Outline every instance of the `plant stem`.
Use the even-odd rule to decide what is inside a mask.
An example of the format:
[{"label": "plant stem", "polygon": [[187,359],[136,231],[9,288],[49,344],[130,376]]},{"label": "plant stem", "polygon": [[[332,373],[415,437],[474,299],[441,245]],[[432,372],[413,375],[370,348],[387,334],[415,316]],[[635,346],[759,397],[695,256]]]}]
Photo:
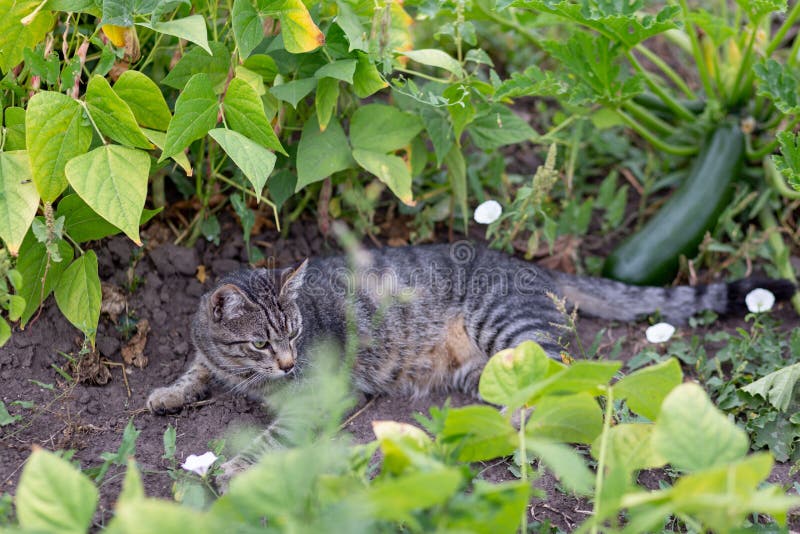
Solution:
[{"label": "plant stem", "polygon": [[679,0],[680,5],[683,16],[683,20],[691,43],[692,51],[703,86],[706,93],[706,97],[710,98],[715,95],[713,86],[709,72],[704,60],[694,25],[689,18],[689,9],[686,0]]},{"label": "plant stem", "polygon": [[636,71],[644,77],[648,86],[676,115],[685,120],[692,121],[696,120],[695,116],[668,93],[657,83],[652,79],[651,74],[643,68],[633,53],[630,50],[626,52],[626,56]]},{"label": "plant stem", "polygon": [[662,71],[686,96],[688,98],[693,100],[697,98],[694,93],[684,81],[679,74],[672,69],[666,62],[644,45],[640,43],[636,45],[635,49]]},{"label": "plant stem", "polygon": [[474,2],[474,6],[484,15],[491,20],[499,24],[503,27],[509,29],[514,30],[517,34],[525,39],[540,50],[544,51],[541,40],[535,35],[519,24],[515,21],[504,18],[493,12],[488,11],[482,6],[481,2]]},{"label": "plant stem", "polygon": [[770,57],[771,55],[780,45],[788,32],[794,24],[798,17],[800,17],[800,1],[796,1],[794,5],[781,26],[775,34],[765,50],[765,57]]},{"label": "plant stem", "polygon": [[603,428],[600,438],[600,445],[595,483],[595,495],[593,511],[595,521],[591,529],[591,534],[597,534],[598,530],[597,525],[597,518],[601,517],[601,513],[600,504],[604,480],[604,473],[608,448],[608,437],[611,425],[611,420],[613,416],[613,387],[608,387],[606,394],[606,404],[604,414]]},{"label": "plant stem", "polygon": [[[774,139],[763,145],[759,149],[747,154],[747,158],[751,161],[756,162],[765,158],[775,150],[779,146],[779,142],[777,138]],[[800,113],[791,120],[791,122],[783,129],[786,131],[792,131],[800,122]]]},{"label": "plant stem", "polygon": [[445,84],[451,82],[448,79],[440,78],[432,76],[416,71],[399,67],[395,67],[394,70],[432,81]]},{"label": "plant stem", "polygon": [[215,174],[216,178],[246,194],[250,195],[258,201],[266,203],[272,209],[277,229],[280,233],[280,222],[278,216],[278,210],[275,204],[267,198],[233,181],[221,174]]},{"label": "plant stem", "polygon": [[[768,233],[768,241],[773,253],[773,260],[781,276],[784,277],[797,285],[798,281],[790,261],[789,249],[784,242],[780,232],[778,222],[768,202],[766,202],[759,212],[758,217],[763,230]],[[791,299],[792,304],[796,312],[800,314],[800,293],[796,293]]]},{"label": "plant stem", "polygon": [[[520,410],[519,445],[521,469],[521,479],[524,483],[528,481],[528,462],[527,458],[525,429],[526,409],[524,405]],[[520,524],[521,528],[521,533],[524,534],[527,532],[527,525],[528,503],[526,505],[523,511]]]},{"label": "plant stem", "polygon": [[673,145],[664,141],[654,134],[633,118],[621,110],[614,110],[623,122],[634,130],[643,138],[656,148],[667,153],[680,156],[687,156],[696,154],[698,151],[698,147],[683,146]]},{"label": "plant stem", "polygon": [[656,130],[661,134],[667,136],[673,135],[675,132],[675,128],[665,121],[650,112],[645,108],[637,104],[631,100],[630,100],[623,103],[623,107],[637,120],[642,122],[647,127]]},{"label": "plant stem", "polygon": [[[731,100],[729,103],[734,104],[738,102],[748,84],[742,84],[742,79],[749,80],[751,71],[750,64],[752,53],[758,29],[758,25],[754,24],[752,28],[751,35],[746,48],[744,56],[740,62],[736,77],[732,89]],[[744,77],[745,71],[748,71],[748,76]]]},{"label": "plant stem", "polygon": [[782,196],[794,200],[800,199],[800,191],[795,190],[788,187],[785,181],[775,167],[771,158],[767,158],[763,161],[765,177],[767,182],[772,188],[774,190]]}]

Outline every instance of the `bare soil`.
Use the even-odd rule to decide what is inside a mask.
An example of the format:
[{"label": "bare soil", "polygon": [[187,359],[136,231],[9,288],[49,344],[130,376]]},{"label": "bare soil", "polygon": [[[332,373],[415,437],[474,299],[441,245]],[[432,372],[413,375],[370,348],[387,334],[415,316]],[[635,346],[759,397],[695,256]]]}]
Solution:
[{"label": "bare soil", "polygon": [[[0,428],[0,491],[13,494],[31,447],[37,445],[51,450],[72,449],[83,468],[101,464],[100,453],[117,451],[124,428],[130,419],[141,433],[136,444],[136,458],[143,471],[146,492],[150,496],[172,498],[172,484],[163,455],[163,434],[169,423],[177,429],[177,457],[182,460],[189,454],[206,452],[210,440],[222,437],[236,427],[263,427],[268,421],[262,407],[220,392],[207,402],[170,417],[153,416],[144,409],[145,398],[152,389],[169,383],[181,373],[193,356],[189,336],[190,320],[199,298],[219,275],[246,265],[247,259],[240,231],[233,220],[223,222],[223,241],[219,246],[200,240],[192,249],[154,242],[165,241],[163,227],[151,224],[149,248],[137,253],[131,242],[119,236],[96,244],[101,279],[120,288],[130,288],[131,272],[139,282],[132,292],[123,291],[128,316],[150,321],[143,354],[149,362],[142,368],[124,364],[121,349],[130,342],[121,326],[126,315],[125,311],[114,323],[107,314],[102,316],[97,337],[100,365],[111,373],[83,367],[80,376],[107,382],[100,386],[68,381],[55,368],[70,369],[66,354],[77,354],[82,337],[60,314],[50,297],[38,318],[23,331],[15,332],[10,342],[0,350],[0,396],[12,414],[23,416],[18,422]],[[327,254],[336,247],[320,235],[315,222],[296,222],[286,240],[270,229],[255,237],[272,266],[285,266],[313,254]],[[441,405],[447,399],[439,396],[424,400],[376,398],[345,426],[357,442],[373,440],[372,420],[414,421],[414,413],[426,413],[430,405]],[[535,500],[531,509],[532,519],[570,530],[587,518],[591,505],[559,490],[552,476],[543,476],[537,483],[547,496]],[[578,325],[585,347],[602,327],[608,328],[602,344],[610,346],[622,335],[628,336],[621,357],[625,360],[643,347],[645,324],[613,325],[585,318]],[[98,525],[108,520],[120,487],[122,468],[112,468],[101,487],[101,508],[97,517]],[[483,466],[483,476],[491,481],[512,479],[507,460],[499,460]],[[789,465],[778,465],[771,482],[790,483],[799,476],[789,477]],[[782,311],[788,326],[799,324],[796,318],[788,311]],[[32,401],[36,407],[29,409],[10,404],[15,401]],[[460,405],[471,401],[455,395],[451,404]],[[742,325],[741,321],[722,322],[727,329]]]}]

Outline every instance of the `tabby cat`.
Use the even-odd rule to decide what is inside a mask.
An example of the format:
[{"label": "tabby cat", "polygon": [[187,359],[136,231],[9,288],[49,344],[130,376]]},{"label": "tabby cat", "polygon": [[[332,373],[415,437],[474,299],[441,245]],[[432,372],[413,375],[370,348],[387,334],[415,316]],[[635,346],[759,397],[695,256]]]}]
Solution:
[{"label": "tabby cat", "polygon": [[575,276],[542,268],[502,253],[461,241],[453,245],[412,246],[360,252],[353,268],[343,256],[308,260],[294,270],[244,270],[227,275],[202,298],[192,324],[192,338],[197,353],[188,371],[170,386],[153,390],[146,405],[157,414],[172,413],[208,395],[211,384],[218,384],[256,399],[262,399],[269,381],[293,375],[311,356],[311,346],[324,339],[332,339],[344,344],[347,331],[347,308],[351,305],[360,346],[352,370],[353,387],[365,394],[421,396],[433,390],[459,390],[474,394],[482,368],[492,354],[527,340],[537,341],[551,357],[560,358],[563,319],[551,295],[561,297],[587,315],[630,322],[657,311],[667,322],[680,323],[704,309],[723,314],[744,310],[744,296],[756,286],[771,290],[780,301],[791,297],[795,288],[787,280],[748,280],[691,287],[684,286],[664,288],[630,286],[606,279]]},{"label": "tabby cat", "polygon": [[261,400],[271,381],[294,375],[313,358],[313,345],[323,339],[333,339],[345,346],[349,310],[359,343],[352,371],[352,383],[357,390],[370,395],[424,395],[433,390],[460,390],[475,394],[481,370],[492,354],[530,339],[539,343],[552,358],[560,358],[563,317],[552,297],[561,298],[587,315],[630,322],[657,311],[668,322],[679,323],[706,308],[722,314],[744,310],[744,296],[756,286],[771,290],[779,300],[789,298],[795,290],[789,281],[751,279],[693,287],[636,287],[605,279],[575,276],[544,269],[502,253],[462,241],[453,245],[415,246],[358,252],[352,268],[344,256],[308,260],[295,269],[238,271],[221,279],[215,288],[202,297],[191,327],[196,356],[188,371],[169,386],[153,390],[146,404],[156,414],[170,413],[207,396],[212,383]]}]

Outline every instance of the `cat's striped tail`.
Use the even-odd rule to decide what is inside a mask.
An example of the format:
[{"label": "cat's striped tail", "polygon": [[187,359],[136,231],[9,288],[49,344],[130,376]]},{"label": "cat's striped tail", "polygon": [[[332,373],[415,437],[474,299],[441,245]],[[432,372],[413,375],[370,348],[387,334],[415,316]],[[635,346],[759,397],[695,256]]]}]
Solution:
[{"label": "cat's striped tail", "polygon": [[603,278],[582,277],[552,271],[553,281],[560,295],[566,298],[568,303],[578,307],[579,312],[600,318],[630,321],[658,312],[664,320],[675,323],[683,323],[692,316],[705,310],[710,310],[724,315],[743,314],[747,312],[745,297],[752,289],[763,288],[773,293],[777,302],[788,300],[795,294],[797,289],[793,283],[787,280],[751,277],[728,283],[713,283],[708,285],[663,287],[634,286]]}]

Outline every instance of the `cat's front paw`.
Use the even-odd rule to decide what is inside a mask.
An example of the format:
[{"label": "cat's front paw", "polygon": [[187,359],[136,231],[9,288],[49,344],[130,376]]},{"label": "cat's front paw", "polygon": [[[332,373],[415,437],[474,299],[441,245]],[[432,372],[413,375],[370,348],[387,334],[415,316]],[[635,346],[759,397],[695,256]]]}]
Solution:
[{"label": "cat's front paw", "polygon": [[186,403],[183,393],[179,390],[169,387],[161,387],[152,391],[147,400],[146,405],[150,412],[159,415],[164,415],[176,413],[180,411]]},{"label": "cat's front paw", "polygon": [[235,476],[244,471],[251,465],[240,457],[238,455],[220,466],[220,472],[214,479],[215,486],[220,494],[224,494],[227,493],[231,479]]}]

